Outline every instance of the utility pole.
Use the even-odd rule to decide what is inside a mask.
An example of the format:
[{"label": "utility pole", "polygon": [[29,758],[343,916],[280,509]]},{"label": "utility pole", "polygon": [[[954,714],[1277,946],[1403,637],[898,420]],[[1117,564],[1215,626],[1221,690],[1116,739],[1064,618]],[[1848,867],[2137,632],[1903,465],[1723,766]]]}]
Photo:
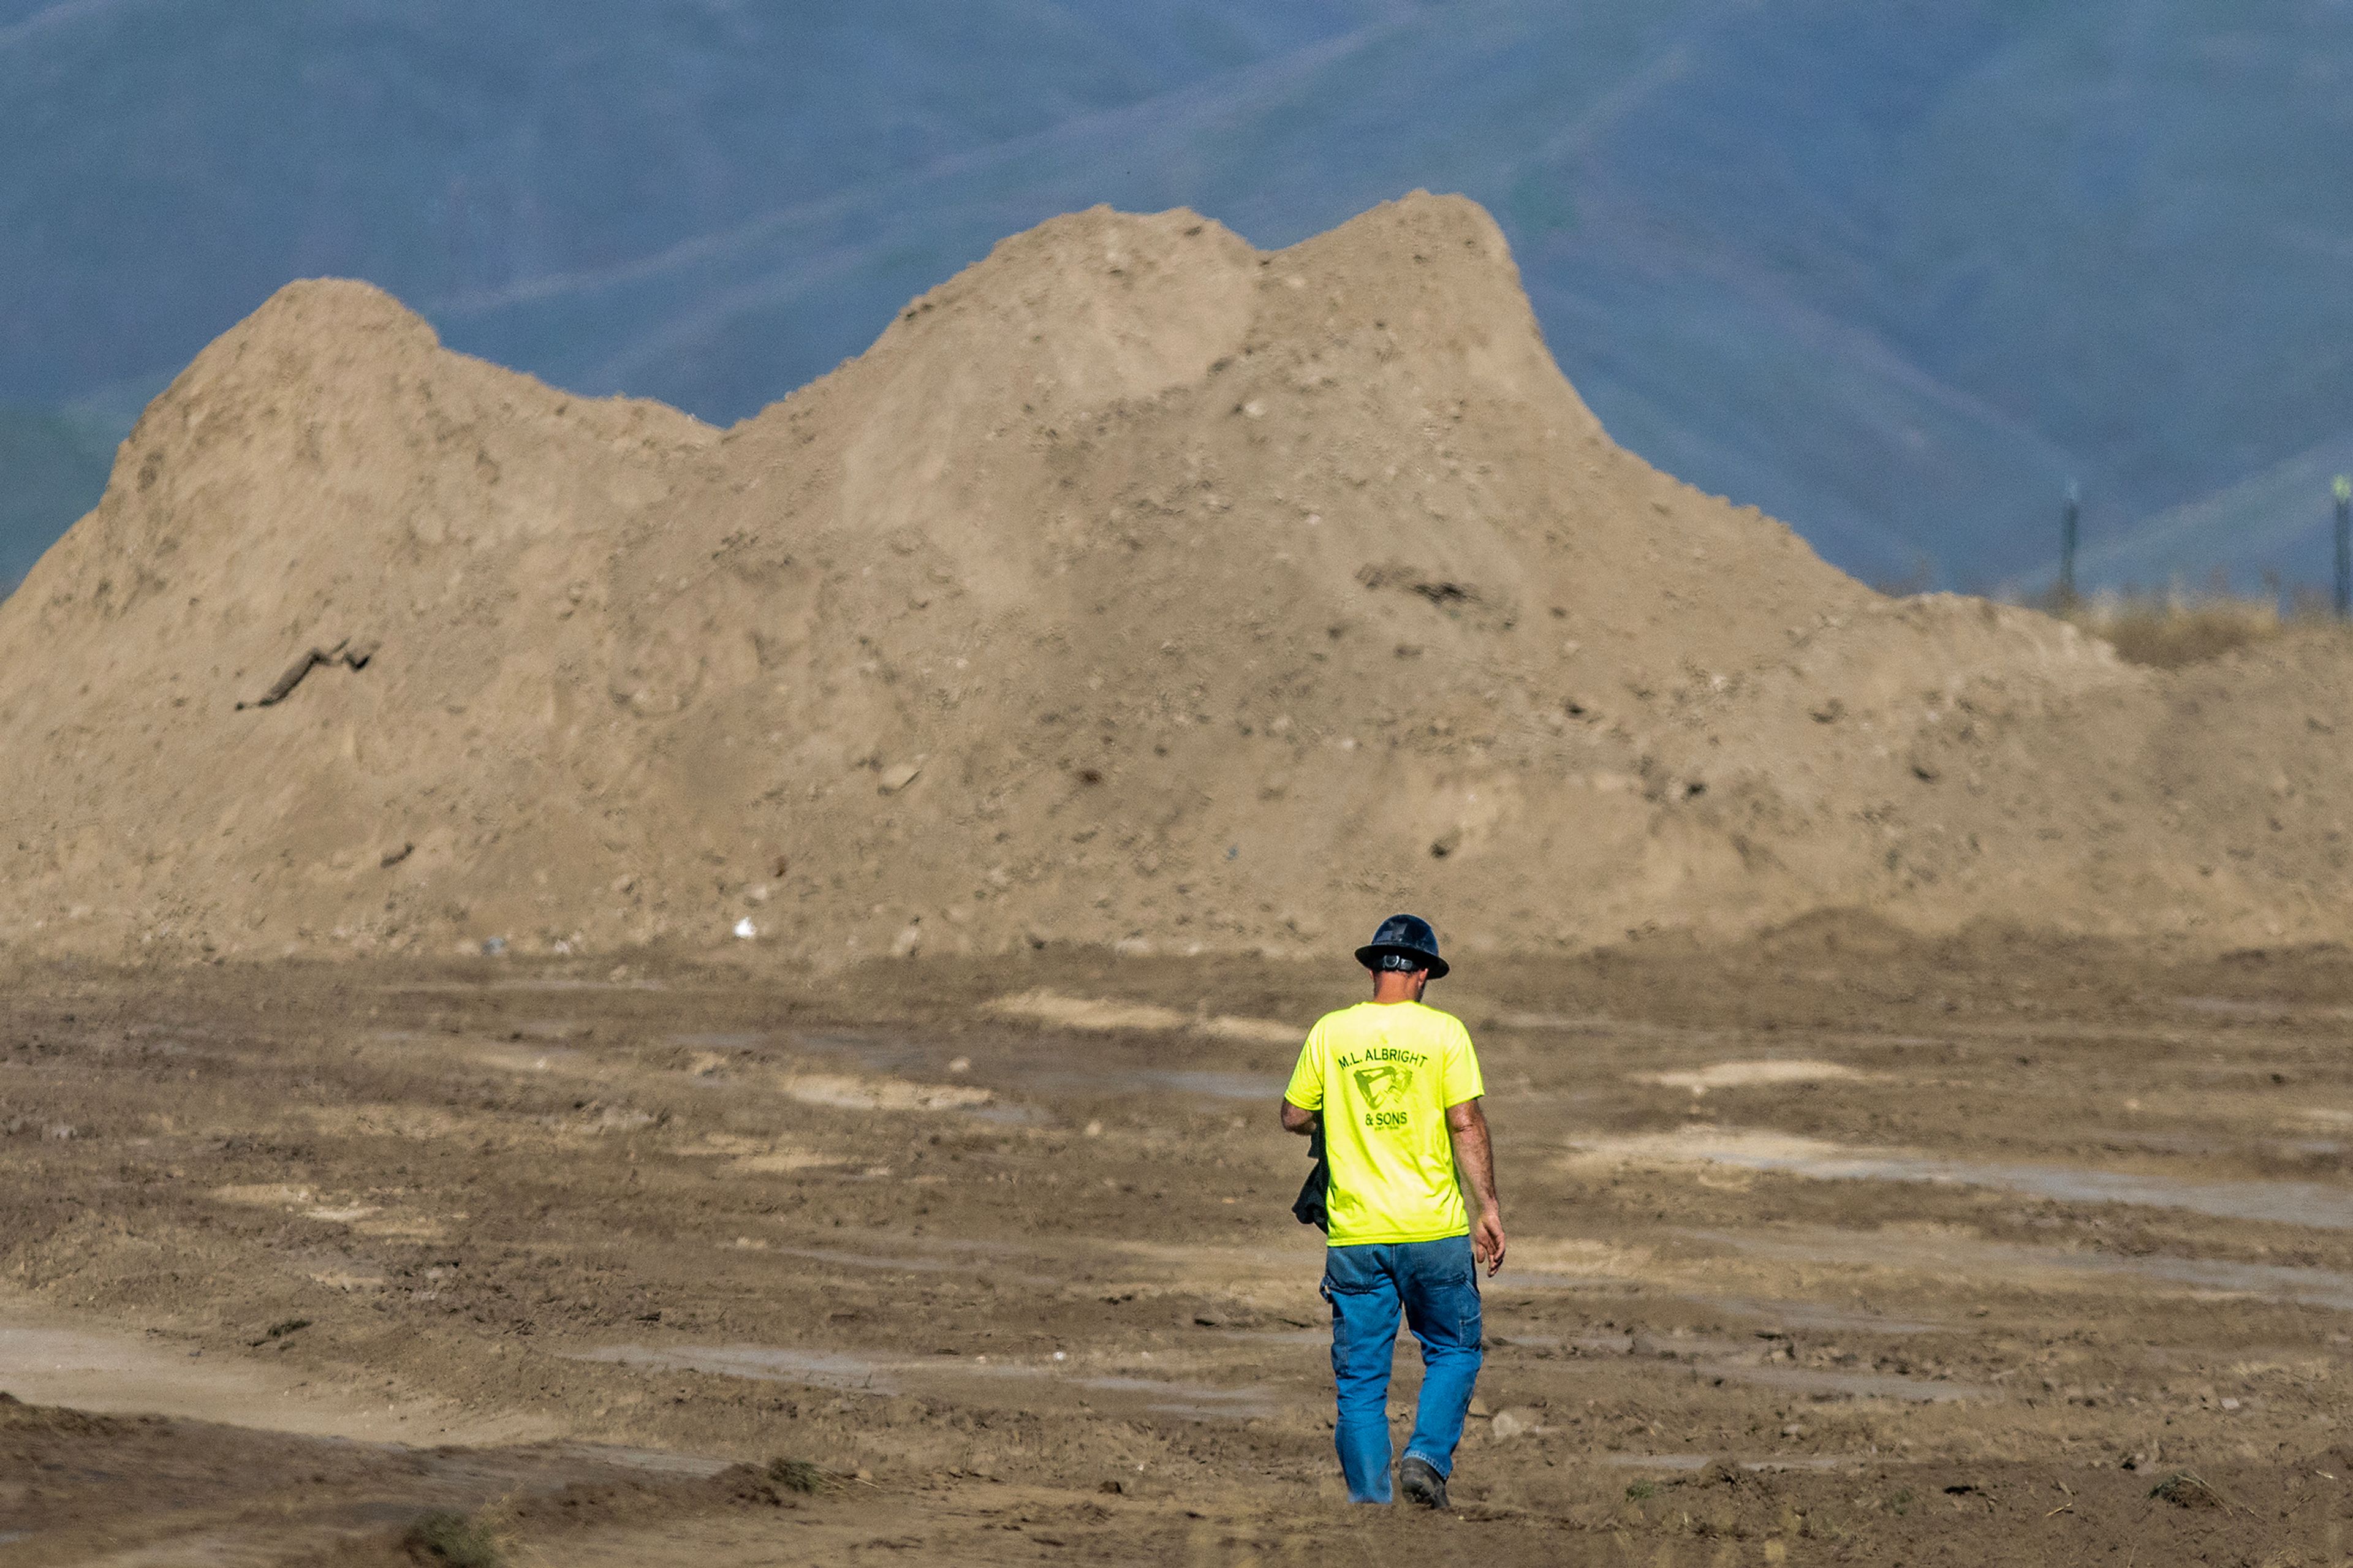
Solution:
[{"label": "utility pole", "polygon": [[2063,510],[2060,571],[2057,594],[2061,609],[2072,609],[2077,602],[2075,564],[2079,541],[2080,491],[2078,484],[2072,479],[2067,486]]},{"label": "utility pole", "polygon": [[2337,619],[2343,620],[2353,615],[2353,478],[2339,474],[2334,480],[2335,513],[2335,584],[2334,608]]}]

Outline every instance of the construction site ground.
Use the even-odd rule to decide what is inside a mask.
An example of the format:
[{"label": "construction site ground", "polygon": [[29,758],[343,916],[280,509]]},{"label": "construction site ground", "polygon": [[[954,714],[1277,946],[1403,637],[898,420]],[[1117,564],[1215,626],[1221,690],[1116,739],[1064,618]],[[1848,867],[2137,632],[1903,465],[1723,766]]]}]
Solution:
[{"label": "construction site ground", "polygon": [[[1991,934],[1934,942],[1829,916],[1729,949],[1655,938],[1577,960],[1467,961],[1430,997],[1471,1024],[1484,1060],[1512,1249],[1484,1294],[1489,1355],[1447,1513],[1350,1508],[1335,1478],[1318,1237],[1287,1212],[1306,1162],[1274,1106],[1304,1025],[1361,989],[1343,953],[1329,963],[1127,960],[1053,947],[1013,960],[900,962],[807,979],[653,958],[204,967],[147,974],[27,965],[0,995],[0,1564],[397,1563],[455,1514],[512,1563],[2316,1563],[2343,1562],[2353,1516],[2353,1441],[2337,1398],[2353,1369],[2353,956],[2334,948],[2211,955]],[[1402,1342],[1392,1409],[1406,1420],[1418,1362]]]}]

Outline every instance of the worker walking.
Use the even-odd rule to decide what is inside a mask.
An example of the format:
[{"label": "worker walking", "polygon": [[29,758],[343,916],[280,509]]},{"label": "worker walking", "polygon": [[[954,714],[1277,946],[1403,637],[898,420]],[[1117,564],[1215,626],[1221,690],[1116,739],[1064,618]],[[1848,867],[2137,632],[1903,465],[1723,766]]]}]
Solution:
[{"label": "worker walking", "polygon": [[[1416,1425],[1396,1475],[1408,1498],[1430,1507],[1447,1506],[1447,1486],[1482,1356],[1478,1266],[1492,1277],[1503,1263],[1505,1243],[1488,1131],[1481,1104],[1484,1086],[1472,1041],[1459,1019],[1420,1003],[1426,984],[1449,973],[1430,923],[1408,913],[1386,920],[1355,958],[1373,974],[1371,1000],[1324,1016],[1308,1034],[1281,1109],[1283,1128],[1301,1135],[1318,1132],[1328,1168],[1324,1208],[1329,1243],[1321,1292],[1333,1307],[1333,1361],[1337,1399],[1336,1447],[1352,1501],[1392,1501],[1387,1394],[1400,1310],[1421,1348],[1425,1369]],[[1478,1205],[1475,1223],[1467,1210],[1457,1169]]]}]

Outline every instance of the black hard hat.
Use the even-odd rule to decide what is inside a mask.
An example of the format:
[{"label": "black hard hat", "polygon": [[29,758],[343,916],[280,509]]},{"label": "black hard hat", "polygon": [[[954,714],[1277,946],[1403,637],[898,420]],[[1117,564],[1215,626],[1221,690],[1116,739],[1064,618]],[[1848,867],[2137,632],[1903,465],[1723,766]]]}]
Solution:
[{"label": "black hard hat", "polygon": [[1369,943],[1355,951],[1357,962],[1369,969],[1379,967],[1379,961],[1389,954],[1409,957],[1418,960],[1414,968],[1426,968],[1431,980],[1444,978],[1451,966],[1440,956],[1435,931],[1427,921],[1412,914],[1399,913],[1384,920]]}]

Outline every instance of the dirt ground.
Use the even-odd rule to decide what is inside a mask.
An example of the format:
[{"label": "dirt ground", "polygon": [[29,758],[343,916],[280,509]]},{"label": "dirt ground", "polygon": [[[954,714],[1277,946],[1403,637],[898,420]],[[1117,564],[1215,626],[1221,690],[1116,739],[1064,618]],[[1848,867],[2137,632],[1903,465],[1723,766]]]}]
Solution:
[{"label": "dirt ground", "polygon": [[[1012,963],[893,963],[809,982],[663,961],[236,967],[140,974],[43,968],[9,974],[0,1029],[0,1564],[406,1562],[422,1520],[460,1555],[470,1531],[512,1563],[2340,1563],[2353,1529],[2353,1447],[2334,1397],[2353,1367],[2352,955],[2338,949],[2191,956],[1996,935],[1931,944],[1831,917],[1726,951],[1657,939],[1577,961],[1468,963],[1431,996],[1470,1022],[1485,1062],[1514,1250],[1485,1294],[1490,1354],[1447,1514],[1349,1509],[1335,1478],[1317,1245],[1286,1213],[1305,1162],[1272,1115],[1293,1038],[1361,979],[1333,964],[1142,962],[1051,949]],[[1405,1416],[1416,1361],[1405,1344],[1393,1404]]]}]

